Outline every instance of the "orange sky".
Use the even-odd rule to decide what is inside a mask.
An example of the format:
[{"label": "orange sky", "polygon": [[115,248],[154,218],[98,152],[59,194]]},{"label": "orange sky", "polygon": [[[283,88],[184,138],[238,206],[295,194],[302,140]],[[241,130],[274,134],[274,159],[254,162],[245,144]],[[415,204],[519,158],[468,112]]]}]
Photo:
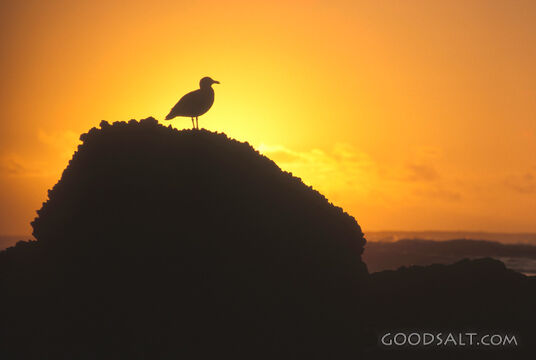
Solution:
[{"label": "orange sky", "polygon": [[[116,121],[153,116],[161,120],[184,93],[195,89],[201,76],[209,75],[223,84],[215,85],[216,101],[210,112],[199,120],[201,126],[250,143],[356,217],[364,230],[472,230],[522,232],[536,231],[536,2],[511,0],[457,1],[274,1],[129,1],[7,0],[0,3],[1,56],[0,61],[0,234],[30,234],[29,224],[76,147],[78,135],[103,120]],[[171,123],[179,128],[192,126],[188,119],[176,119]]]}]

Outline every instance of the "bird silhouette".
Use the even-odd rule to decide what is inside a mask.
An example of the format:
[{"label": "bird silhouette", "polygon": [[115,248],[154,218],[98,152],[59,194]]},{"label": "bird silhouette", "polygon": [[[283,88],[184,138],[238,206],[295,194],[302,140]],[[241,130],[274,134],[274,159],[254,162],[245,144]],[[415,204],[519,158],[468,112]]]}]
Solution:
[{"label": "bird silhouette", "polygon": [[[178,116],[191,117],[193,128],[198,130],[198,118],[209,110],[213,104],[214,100],[214,91],[212,88],[212,84],[219,84],[219,81],[216,81],[209,77],[203,77],[199,82],[200,89],[191,92],[183,96],[171,110],[165,119],[170,120]],[[195,117],[195,123],[193,122]]]}]

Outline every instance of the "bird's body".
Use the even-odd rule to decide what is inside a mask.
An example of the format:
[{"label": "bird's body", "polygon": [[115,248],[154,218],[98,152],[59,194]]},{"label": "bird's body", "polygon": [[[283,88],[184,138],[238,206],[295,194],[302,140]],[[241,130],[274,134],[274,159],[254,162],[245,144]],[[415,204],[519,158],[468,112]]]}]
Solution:
[{"label": "bird's body", "polygon": [[171,110],[165,119],[170,120],[178,116],[191,117],[195,129],[196,125],[194,123],[194,118],[198,121],[198,117],[206,113],[212,106],[214,102],[214,91],[211,86],[213,83],[219,84],[219,82],[215,81],[208,77],[203,77],[200,82],[200,89],[191,92],[183,96]]},{"label": "bird's body", "polygon": [[167,116],[166,121],[178,116],[193,117],[200,116],[207,112],[213,104],[214,100],[214,90],[210,87],[206,89],[199,89],[191,92],[183,96],[175,106],[171,110]]}]

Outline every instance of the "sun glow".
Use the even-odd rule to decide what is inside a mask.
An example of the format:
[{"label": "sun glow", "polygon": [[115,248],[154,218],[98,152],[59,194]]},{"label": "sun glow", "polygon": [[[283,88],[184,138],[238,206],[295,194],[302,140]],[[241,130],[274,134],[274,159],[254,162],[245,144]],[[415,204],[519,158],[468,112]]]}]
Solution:
[{"label": "sun glow", "polygon": [[172,1],[109,1],[71,2],[57,1],[6,2],[2,4],[2,33],[12,35],[3,38],[2,77],[2,119],[0,131],[0,229],[5,233],[29,233],[29,223],[78,144],[78,136],[104,119],[111,122],[155,116],[161,123],[179,128],[191,128],[191,120],[181,117],[168,122],[162,119],[182,95],[197,88],[200,77],[210,76],[222,83],[214,86],[216,94],[214,107],[199,119],[200,126],[248,142],[356,217],[364,229],[456,229],[500,231],[536,231],[536,165],[533,155],[536,151],[536,106],[533,100],[536,89],[536,40],[533,25],[536,20],[536,5],[532,2],[473,1],[397,2],[353,1],[229,1],[202,1],[183,3]]}]

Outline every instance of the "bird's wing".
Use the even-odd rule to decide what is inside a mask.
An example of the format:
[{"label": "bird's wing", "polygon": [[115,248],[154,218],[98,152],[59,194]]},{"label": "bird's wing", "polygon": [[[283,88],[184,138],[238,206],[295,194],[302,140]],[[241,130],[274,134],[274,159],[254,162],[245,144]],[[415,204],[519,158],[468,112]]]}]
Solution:
[{"label": "bird's wing", "polygon": [[196,116],[197,109],[199,108],[202,102],[202,96],[201,91],[197,90],[189,93],[183,96],[171,110],[169,114],[166,116],[166,120],[172,119],[177,116]]}]

